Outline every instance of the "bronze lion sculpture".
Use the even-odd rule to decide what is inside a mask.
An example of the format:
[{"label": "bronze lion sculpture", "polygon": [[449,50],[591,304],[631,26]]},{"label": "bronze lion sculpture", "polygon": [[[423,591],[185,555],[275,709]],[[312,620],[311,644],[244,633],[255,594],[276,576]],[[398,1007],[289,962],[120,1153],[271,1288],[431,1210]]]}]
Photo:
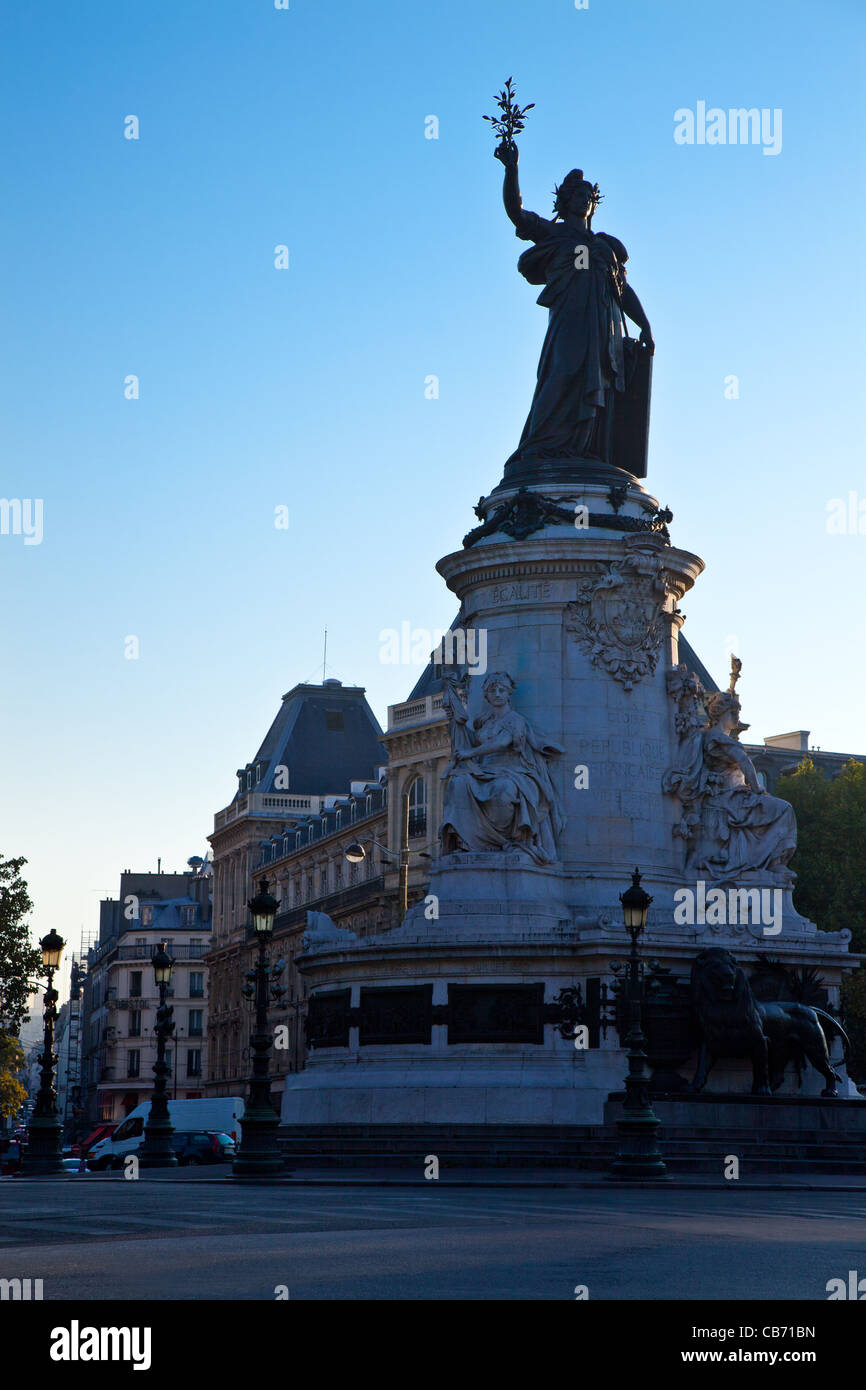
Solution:
[{"label": "bronze lion sculpture", "polygon": [[702,1039],[692,1091],[702,1091],[712,1066],[721,1058],[751,1058],[753,1073],[752,1094],[771,1094],[781,1086],[787,1065],[792,1061],[801,1068],[805,1058],[820,1072],[826,1083],[822,1097],[837,1097],[837,1084],[841,1079],[830,1064],[827,1038],[835,1032],[842,1038],[847,1063],[850,1043],[840,1024],[823,1010],[794,1002],[757,1003],[743,969],[728,950],[710,947],[699,954],[693,964],[691,974],[692,994]]}]

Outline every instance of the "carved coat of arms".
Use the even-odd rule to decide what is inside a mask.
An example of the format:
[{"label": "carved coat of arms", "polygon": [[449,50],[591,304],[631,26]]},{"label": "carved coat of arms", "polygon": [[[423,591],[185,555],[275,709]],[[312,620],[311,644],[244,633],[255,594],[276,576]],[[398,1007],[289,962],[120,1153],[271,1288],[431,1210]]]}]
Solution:
[{"label": "carved coat of arms", "polygon": [[611,563],[607,574],[579,586],[577,600],[566,606],[565,625],[595,665],[601,666],[629,690],[646,675],[655,671],[665,633],[664,606],[669,590],[663,576],[663,563],[657,554],[635,552]]}]

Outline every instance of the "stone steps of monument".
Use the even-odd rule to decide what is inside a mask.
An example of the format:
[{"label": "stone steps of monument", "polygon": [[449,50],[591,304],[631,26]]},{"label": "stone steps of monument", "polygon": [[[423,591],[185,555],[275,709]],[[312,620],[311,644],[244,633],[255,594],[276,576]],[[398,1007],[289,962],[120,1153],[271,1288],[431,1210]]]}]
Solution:
[{"label": "stone steps of monument", "polygon": [[[341,1168],[365,1166],[399,1169],[421,1164],[430,1153],[453,1167],[480,1168],[573,1168],[587,1171],[604,1170],[619,1146],[616,1132],[600,1126],[418,1126],[369,1126],[297,1127],[281,1131],[281,1148],[294,1168]],[[866,1173],[866,1147],[860,1135],[847,1137],[820,1131],[774,1133],[670,1130],[659,1132],[659,1144],[672,1171],[718,1172],[726,1156],[733,1153],[740,1159],[742,1174],[781,1171]]]}]

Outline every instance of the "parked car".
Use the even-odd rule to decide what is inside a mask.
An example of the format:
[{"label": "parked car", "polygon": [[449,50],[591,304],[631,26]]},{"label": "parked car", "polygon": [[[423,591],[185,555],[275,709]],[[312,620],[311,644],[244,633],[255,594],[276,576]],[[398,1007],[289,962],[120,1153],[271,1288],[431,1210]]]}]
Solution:
[{"label": "parked car", "polygon": [[[237,1138],[245,1101],[237,1096],[205,1099],[169,1101],[169,1116],[177,1132],[227,1133],[232,1140]],[[146,1101],[136,1107],[109,1137],[102,1138],[91,1145],[87,1153],[87,1167],[92,1170],[123,1167],[123,1160],[127,1154],[137,1152],[144,1140],[144,1129],[150,1110],[150,1102]]]},{"label": "parked car", "polygon": [[21,1167],[22,1151],[25,1146],[19,1141],[12,1141],[0,1158],[0,1173],[7,1175],[19,1172]]},{"label": "parked car", "polygon": [[192,1165],[232,1161],[236,1153],[236,1146],[230,1135],[214,1131],[182,1131],[174,1133],[173,1140],[174,1151],[180,1165]]}]

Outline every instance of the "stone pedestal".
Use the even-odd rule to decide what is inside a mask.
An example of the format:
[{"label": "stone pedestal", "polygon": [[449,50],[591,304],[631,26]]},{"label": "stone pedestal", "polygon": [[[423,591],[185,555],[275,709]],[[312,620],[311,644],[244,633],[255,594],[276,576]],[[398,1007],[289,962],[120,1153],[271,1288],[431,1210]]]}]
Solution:
[{"label": "stone pedestal", "polygon": [[[690,885],[679,800],[664,790],[665,775],[681,755],[681,729],[668,681],[679,660],[680,603],[703,570],[700,558],[669,543],[665,514],[638,483],[610,485],[589,475],[579,484],[555,481],[520,491],[503,485],[479,506],[481,524],[437,568],[461,603],[460,628],[486,633],[486,665],[467,677],[469,723],[483,708],[485,674],[505,671],[513,683],[512,708],[561,752],[548,766],[565,817],[552,862],[537,862],[521,848],[445,853],[432,866],[428,900],[411,909],[399,930],[361,941],[344,932],[318,934],[298,963],[311,984],[311,1051],[306,1069],[286,1082],[283,1124],[600,1124],[609,1092],[620,1089],[628,1066],[602,988],[614,980],[610,963],[628,953],[618,900],[637,865],[653,898],[642,953],[682,979],[706,946],[727,946],[747,966],[765,952],[791,965],[818,965],[832,995],[850,961],[842,934],[822,933],[794,911],[788,875],[753,873],[750,884],[780,893],[779,927],[768,935],[760,922],[682,920],[677,894]],[[574,1046],[561,993],[581,985],[574,1021],[586,1020],[589,1046]]]}]

